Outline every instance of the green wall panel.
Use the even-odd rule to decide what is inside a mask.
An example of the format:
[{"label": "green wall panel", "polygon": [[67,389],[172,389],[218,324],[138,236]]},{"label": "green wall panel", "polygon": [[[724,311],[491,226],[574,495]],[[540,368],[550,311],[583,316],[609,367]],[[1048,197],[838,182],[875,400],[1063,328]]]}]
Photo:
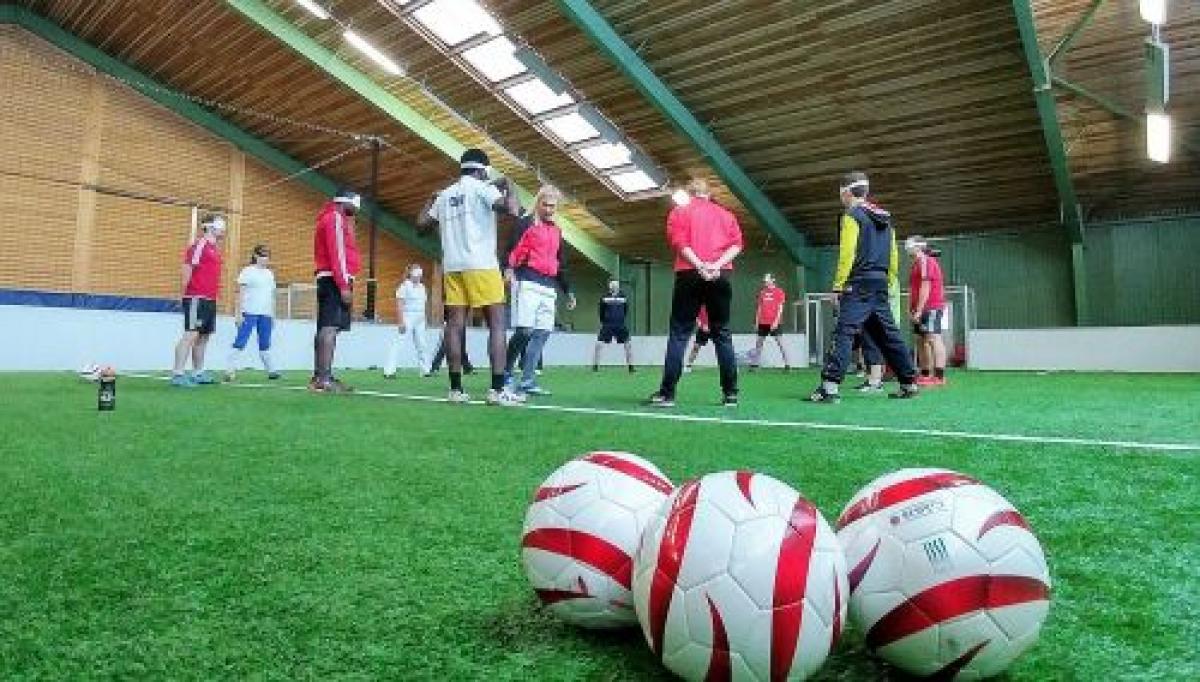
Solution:
[{"label": "green wall panel", "polygon": [[1200,324],[1200,271],[1196,264],[1200,248],[1200,216],[1108,223],[1089,227],[1086,234],[1086,260],[1092,296],[1091,309],[1093,324],[1106,326],[1139,325]]},{"label": "green wall panel", "polygon": [[[1092,324],[1106,326],[1200,324],[1200,266],[1195,265],[1200,249],[1200,216],[1164,219],[1138,220],[1087,226],[1085,254]],[[978,327],[983,328],[1038,328],[1074,325],[1070,246],[1063,232],[1057,228],[1016,233],[963,236],[937,240],[948,284],[969,284],[976,291]],[[664,334],[668,326],[673,274],[668,264],[651,264],[648,285],[645,265],[622,263],[622,280],[631,297],[631,320],[634,333]],[[773,272],[793,302],[799,294],[795,268],[783,254],[767,255],[751,252],[738,259],[734,279],[733,331],[752,332],[755,297],[763,272]],[[581,305],[576,313],[561,312],[562,319],[582,331],[596,330],[595,308],[608,277],[598,268],[586,266],[574,274]],[[810,290],[828,291],[836,262],[836,250],[831,247],[813,248],[814,264],[807,283]],[[795,310],[789,304],[784,328],[791,331]],[[907,257],[902,258],[902,287],[907,287]],[[650,325],[646,323],[647,305],[650,311]]]}]

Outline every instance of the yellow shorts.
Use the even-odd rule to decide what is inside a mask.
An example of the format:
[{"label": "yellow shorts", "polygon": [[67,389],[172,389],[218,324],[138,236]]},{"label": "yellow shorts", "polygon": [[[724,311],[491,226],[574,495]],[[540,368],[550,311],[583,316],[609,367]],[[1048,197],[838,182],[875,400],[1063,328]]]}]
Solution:
[{"label": "yellow shorts", "polygon": [[485,270],[471,270],[453,273],[445,273],[444,278],[444,304],[450,306],[463,306],[471,308],[478,308],[505,303],[506,298],[503,277],[498,269],[489,269]]}]

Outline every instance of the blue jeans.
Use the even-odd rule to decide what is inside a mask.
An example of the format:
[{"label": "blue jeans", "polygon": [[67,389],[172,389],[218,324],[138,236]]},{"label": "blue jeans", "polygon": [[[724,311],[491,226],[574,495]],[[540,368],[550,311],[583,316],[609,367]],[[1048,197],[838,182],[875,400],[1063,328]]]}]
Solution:
[{"label": "blue jeans", "polygon": [[244,350],[249,341],[251,333],[256,332],[260,352],[270,350],[273,325],[273,320],[271,316],[262,315],[244,314],[233,345],[236,350]]}]

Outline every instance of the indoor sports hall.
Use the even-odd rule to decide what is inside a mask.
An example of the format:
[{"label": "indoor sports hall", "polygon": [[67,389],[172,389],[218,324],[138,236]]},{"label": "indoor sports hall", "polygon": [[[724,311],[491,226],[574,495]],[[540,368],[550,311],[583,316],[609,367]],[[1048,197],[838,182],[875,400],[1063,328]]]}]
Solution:
[{"label": "indoor sports hall", "polygon": [[1193,0],[737,0],[0,0],[0,622],[0,679],[713,680],[1198,680],[1200,668],[1200,5]]}]

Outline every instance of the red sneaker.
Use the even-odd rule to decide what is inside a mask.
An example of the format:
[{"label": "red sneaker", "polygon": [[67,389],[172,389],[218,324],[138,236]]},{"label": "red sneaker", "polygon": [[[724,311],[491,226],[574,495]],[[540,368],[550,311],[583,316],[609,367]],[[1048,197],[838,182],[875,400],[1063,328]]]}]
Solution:
[{"label": "red sneaker", "polygon": [[937,385],[937,379],[931,376],[920,375],[915,382],[918,386],[932,386]]}]

